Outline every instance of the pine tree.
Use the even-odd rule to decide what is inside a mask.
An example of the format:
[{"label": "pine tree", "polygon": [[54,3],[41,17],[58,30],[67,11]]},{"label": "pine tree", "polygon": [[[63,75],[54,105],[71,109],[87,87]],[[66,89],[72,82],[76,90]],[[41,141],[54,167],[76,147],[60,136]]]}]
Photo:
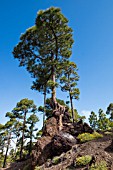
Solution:
[{"label": "pine tree", "polygon": [[103,130],[105,130],[109,128],[109,120],[106,116],[106,115],[101,108],[100,110],[99,108],[99,114],[98,125],[98,129]]},{"label": "pine tree", "polygon": [[4,134],[3,129],[4,131],[4,125],[2,124],[0,124],[0,154],[3,155],[5,142],[4,141]]},{"label": "pine tree", "polygon": [[[17,159],[17,151],[19,148],[18,147],[19,146],[20,137],[21,137],[22,126],[23,126],[23,124],[20,119],[20,121],[18,117],[16,117],[16,121],[14,125],[14,130],[13,130],[13,133],[14,133],[14,138],[16,139],[13,141],[15,144],[14,156],[16,157],[14,158],[16,160]],[[14,141],[15,141],[15,142]]]},{"label": "pine tree", "polygon": [[5,138],[4,139],[6,142],[6,149],[3,163],[3,167],[4,169],[6,164],[7,158],[7,157],[9,149],[11,143],[11,139],[13,138],[12,134],[13,136],[12,132],[13,134],[14,125],[16,121],[16,119],[14,118],[12,113],[8,112],[6,114],[6,118],[7,116],[10,120],[6,122],[6,123],[3,128],[4,130]]},{"label": "pine tree", "polygon": [[19,102],[18,102],[16,106],[13,110],[13,112],[16,117],[17,118],[21,119],[23,121],[21,131],[22,135],[20,139],[21,144],[20,153],[20,159],[21,159],[23,155],[23,151],[24,145],[25,135],[27,124],[26,119],[27,121],[27,114],[30,113],[28,114],[35,113],[37,110],[36,106],[33,101],[34,100],[29,100],[26,98],[24,99],[23,99]]},{"label": "pine tree", "polygon": [[29,156],[31,154],[33,142],[33,138],[35,138],[34,132],[38,130],[39,129],[35,128],[36,123],[40,120],[39,119],[36,115],[37,114],[32,113],[34,114],[30,115],[30,116],[27,120],[28,125],[29,123],[29,128],[27,136],[27,138],[30,138],[29,147]]},{"label": "pine tree", "polygon": [[111,117],[109,118],[112,122],[113,120],[113,103],[110,103],[108,107],[107,108],[106,114],[107,114]]},{"label": "pine tree", "polygon": [[95,130],[98,128],[98,119],[96,114],[94,114],[96,113],[92,111],[89,117],[89,122],[91,127]]},{"label": "pine tree", "polygon": [[36,19],[35,26],[34,26],[29,29],[20,37],[20,41],[18,45],[15,47],[13,52],[14,56],[14,57],[18,59],[20,63],[20,66],[25,66],[28,71],[33,75],[33,77],[38,74],[40,66],[42,66],[44,62],[45,63],[47,70],[48,68],[47,74],[48,74],[46,82],[47,80],[51,86],[52,92],[52,100],[55,104],[56,100],[56,90],[57,80],[62,73],[62,72],[65,68],[66,59],[67,61],[71,55],[71,51],[73,42],[72,35],[72,30],[68,25],[68,20],[64,17],[59,8],[56,8],[52,7],[48,9],[43,11],[43,10],[39,11]]},{"label": "pine tree", "polygon": [[73,122],[74,122],[74,112],[73,103],[73,99],[79,99],[79,95],[80,93],[78,88],[76,88],[77,82],[79,79],[79,77],[77,73],[77,67],[75,63],[74,62],[70,62],[68,61],[66,66],[65,71],[63,75],[60,79],[61,87],[62,91],[68,91],[69,93],[70,101],[71,105],[71,109]]}]

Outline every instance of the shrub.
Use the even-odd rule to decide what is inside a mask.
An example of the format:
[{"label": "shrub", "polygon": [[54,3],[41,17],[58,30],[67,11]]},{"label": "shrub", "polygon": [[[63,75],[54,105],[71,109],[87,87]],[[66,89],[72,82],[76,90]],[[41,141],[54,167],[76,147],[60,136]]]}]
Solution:
[{"label": "shrub", "polygon": [[81,157],[76,158],[76,165],[79,166],[85,166],[86,165],[91,161],[92,157],[90,155],[86,155]]},{"label": "shrub", "polygon": [[81,141],[80,142],[84,143],[85,142],[90,141],[94,139],[103,137],[103,135],[96,132],[92,133],[94,134],[86,133],[79,134],[77,138]]},{"label": "shrub", "polygon": [[107,165],[105,161],[101,161],[100,163],[94,165],[93,164],[89,170],[108,170]]},{"label": "shrub", "polygon": [[113,127],[113,122],[111,120],[109,123],[110,128],[112,129]]},{"label": "shrub", "polygon": [[52,159],[52,163],[55,165],[56,165],[60,162],[60,158],[59,157],[55,157]]},{"label": "shrub", "polygon": [[95,132],[92,134],[94,138],[102,138],[103,136],[103,135],[97,132]]},{"label": "shrub", "polygon": [[39,166],[38,168],[37,165],[34,170],[41,170]]},{"label": "shrub", "polygon": [[107,131],[103,133],[106,135],[108,135],[113,136],[113,132]]},{"label": "shrub", "polygon": [[79,142],[83,142],[81,143],[88,141],[93,140],[93,138],[92,134],[88,133],[82,133],[84,134],[79,134],[77,138],[81,141]]}]

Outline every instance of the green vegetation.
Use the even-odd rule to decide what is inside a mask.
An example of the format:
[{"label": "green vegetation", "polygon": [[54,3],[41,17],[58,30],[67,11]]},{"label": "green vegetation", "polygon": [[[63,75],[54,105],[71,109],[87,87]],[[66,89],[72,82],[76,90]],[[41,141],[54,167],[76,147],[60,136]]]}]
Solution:
[{"label": "green vegetation", "polygon": [[81,157],[76,158],[76,165],[79,166],[85,166],[86,165],[91,161],[92,157],[90,155],[86,155]]},{"label": "green vegetation", "polygon": [[111,109],[112,111],[111,106],[110,104],[108,108],[107,109],[106,113],[104,113],[102,109],[99,109],[98,114],[98,117],[97,115],[97,114],[96,114],[92,111],[89,117],[89,122],[91,127],[95,130],[102,130],[103,131],[112,129],[113,125],[112,121],[111,116],[109,117],[108,119],[107,114],[109,115],[110,113],[110,115],[112,114]]},{"label": "green vegetation", "polygon": [[107,113],[110,117],[109,118],[112,122],[113,120],[113,103],[110,103],[108,107],[107,108],[106,115]]},{"label": "green vegetation", "polygon": [[[60,79],[60,81],[62,85],[61,87],[62,91],[66,91],[64,92],[68,91],[70,99],[71,109],[73,122],[74,124],[74,112],[73,103],[73,99],[79,99],[79,96],[80,92],[78,88],[75,88],[77,84],[77,82],[79,79],[79,77],[77,73],[77,67],[75,63],[73,62],[68,62],[66,66],[66,68],[64,74]],[[77,115],[75,116],[76,118],[76,122],[77,120]]]},{"label": "green vegetation", "polygon": [[92,111],[89,117],[89,122],[91,127],[92,127],[95,131],[98,127],[97,115]]},{"label": "green vegetation", "polygon": [[[86,156],[78,157],[76,160],[76,164],[78,167],[81,166],[85,166],[89,164],[92,158],[90,155],[84,155]],[[107,163],[104,161],[99,161],[101,162],[92,165],[89,169],[90,170],[107,170],[108,168],[107,167]]]},{"label": "green vegetation", "polygon": [[94,165],[93,164],[89,170],[108,170],[107,165],[108,164],[104,161],[102,161],[99,163]]},{"label": "green vegetation", "polygon": [[[21,134],[20,143],[20,160],[23,156],[24,142],[26,138],[30,138],[30,141],[29,154],[31,153],[32,141],[33,133],[34,123],[35,125],[37,121],[38,123],[38,119],[36,115],[35,114],[37,110],[37,108],[33,101],[34,100],[23,99],[19,102],[18,102],[16,106],[13,110],[14,111],[12,111],[16,119],[20,121],[20,120],[22,121],[22,125],[20,130]],[[27,131],[27,124],[31,125],[29,127],[29,131]],[[27,120],[27,115],[30,114],[31,114],[29,118]]]},{"label": "green vegetation", "polygon": [[41,168],[37,166],[36,166],[34,170],[41,170]]},{"label": "green vegetation", "polygon": [[53,158],[52,161],[53,164],[56,165],[60,162],[60,157],[57,156]]},{"label": "green vegetation", "polygon": [[[4,168],[8,162],[11,162],[16,160],[17,159],[25,157],[26,155],[30,155],[32,149],[33,141],[34,137],[35,139],[34,131],[38,130],[37,129],[35,126],[36,124],[39,120],[37,116],[36,117],[37,108],[33,101],[34,100],[22,99],[21,101],[17,103],[16,107],[11,111],[13,112],[8,112],[7,111],[6,116],[9,120],[3,125],[0,124],[0,142],[1,160],[1,165],[2,163]],[[15,143],[15,149],[13,148],[11,148],[11,142]],[[8,153],[9,151],[9,155],[8,157]],[[27,139],[27,143],[26,141]]]},{"label": "green vegetation", "polygon": [[106,135],[108,135],[113,136],[113,132],[107,131],[103,133]]},{"label": "green vegetation", "polygon": [[93,139],[102,138],[103,136],[103,135],[96,132],[92,133],[94,134],[87,133],[79,134],[77,138],[79,139],[81,143],[82,143],[93,140]]}]

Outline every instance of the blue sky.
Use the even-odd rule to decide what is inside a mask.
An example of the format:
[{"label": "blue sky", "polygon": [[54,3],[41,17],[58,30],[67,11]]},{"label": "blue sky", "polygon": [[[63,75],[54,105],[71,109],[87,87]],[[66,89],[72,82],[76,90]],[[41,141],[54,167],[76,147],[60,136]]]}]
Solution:
[{"label": "blue sky", "polygon": [[[15,45],[19,42],[19,38],[21,34],[25,32],[26,29],[34,25],[36,16],[38,10],[43,9],[49,8],[51,6],[60,7],[63,13],[69,20],[69,26],[73,28],[74,34],[74,38],[75,42],[73,46],[73,54],[71,58],[77,65],[79,69],[79,73],[80,79],[78,86],[81,92],[79,101],[75,101],[74,104],[80,114],[84,114],[88,115],[92,110],[97,113],[100,107],[105,111],[109,103],[113,102],[113,0],[15,0],[1,0],[0,7],[0,73],[0,123],[3,123],[5,120],[4,116],[7,111],[11,111],[15,106],[17,102],[24,98],[33,99],[38,106],[43,103],[42,95],[35,91],[32,91],[30,88],[32,84],[32,79],[25,69],[26,68],[18,68],[19,62],[13,58],[12,51]],[[62,99],[66,99],[66,94],[57,92],[57,97]]]}]

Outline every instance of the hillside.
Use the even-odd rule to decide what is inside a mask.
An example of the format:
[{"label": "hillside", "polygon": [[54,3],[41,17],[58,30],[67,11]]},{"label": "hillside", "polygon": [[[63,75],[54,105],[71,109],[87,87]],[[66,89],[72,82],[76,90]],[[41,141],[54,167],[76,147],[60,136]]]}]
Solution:
[{"label": "hillside", "polygon": [[[50,170],[52,169],[57,170],[65,169],[72,170],[70,169],[83,170],[92,170],[96,169],[100,166],[100,170],[112,170],[113,168],[112,161],[113,163],[113,151],[112,132],[107,133],[103,133],[103,137],[102,135],[98,133],[93,131],[89,125],[81,120],[73,124],[70,120],[69,114],[66,112],[63,113],[63,116],[59,111],[59,114],[53,114],[52,117],[48,118],[44,127],[42,136],[36,143],[33,149],[32,154],[30,158],[26,158],[26,160],[20,160],[10,165],[10,166],[4,169],[9,170],[41,170],[45,169]],[[85,138],[84,137],[80,137],[80,134],[84,134]],[[61,114],[62,115],[62,119],[60,119]]]}]

